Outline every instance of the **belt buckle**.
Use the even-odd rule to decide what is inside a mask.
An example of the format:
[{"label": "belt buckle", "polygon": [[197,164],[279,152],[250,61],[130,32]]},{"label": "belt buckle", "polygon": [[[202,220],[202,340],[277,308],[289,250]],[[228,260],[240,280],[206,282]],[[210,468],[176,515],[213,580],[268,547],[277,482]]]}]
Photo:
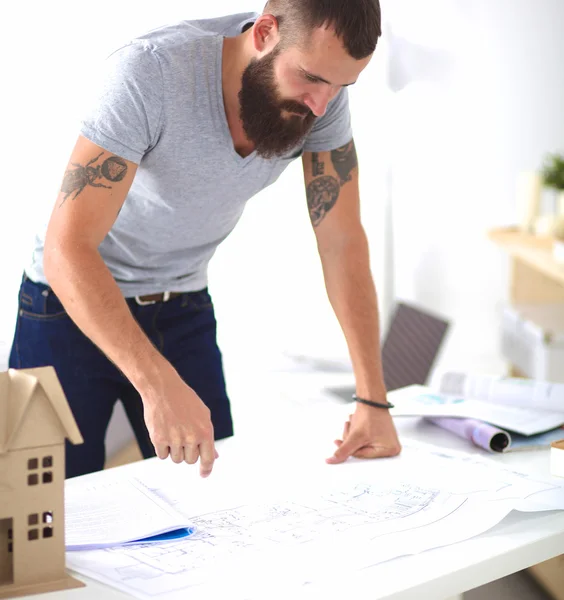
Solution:
[{"label": "belt buckle", "polygon": [[[155,300],[142,300],[141,296],[135,296],[135,300],[138,305],[143,306],[147,306],[152,305],[157,303],[157,301]],[[170,298],[171,293],[172,292],[168,291],[163,293],[163,297],[162,302],[167,302]]]},{"label": "belt buckle", "polygon": [[152,305],[156,303],[157,302],[153,300],[151,301],[146,301],[141,299],[141,296],[135,296],[135,302],[140,306],[147,306]]}]

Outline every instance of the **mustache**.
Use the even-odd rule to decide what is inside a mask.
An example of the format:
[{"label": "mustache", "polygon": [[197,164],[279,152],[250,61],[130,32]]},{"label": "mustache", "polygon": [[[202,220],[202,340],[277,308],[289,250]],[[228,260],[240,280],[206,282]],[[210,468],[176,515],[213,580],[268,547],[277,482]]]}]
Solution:
[{"label": "mustache", "polygon": [[306,106],[296,101],[292,100],[285,100],[280,103],[279,108],[288,112],[297,114],[307,116],[313,115],[312,111]]}]

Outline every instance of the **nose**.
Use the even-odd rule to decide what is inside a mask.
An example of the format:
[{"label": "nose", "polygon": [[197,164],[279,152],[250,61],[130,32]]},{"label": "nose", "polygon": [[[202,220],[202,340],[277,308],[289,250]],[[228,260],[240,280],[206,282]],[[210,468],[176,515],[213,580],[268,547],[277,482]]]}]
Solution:
[{"label": "nose", "polygon": [[327,89],[320,90],[306,95],[304,99],[304,103],[312,112],[317,117],[322,117],[326,112],[328,104],[332,98],[336,95],[337,92],[328,86]]}]

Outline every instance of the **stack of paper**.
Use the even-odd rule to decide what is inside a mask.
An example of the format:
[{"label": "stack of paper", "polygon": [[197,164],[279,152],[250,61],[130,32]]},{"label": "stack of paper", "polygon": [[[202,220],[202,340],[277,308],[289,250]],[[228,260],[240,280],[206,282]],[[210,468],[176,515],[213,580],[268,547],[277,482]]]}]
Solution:
[{"label": "stack of paper", "polygon": [[439,393],[428,387],[415,385],[394,391],[394,398],[395,408],[391,409],[391,413],[396,416],[462,417],[476,419],[528,436],[551,430],[564,425],[564,411],[544,410],[537,408],[524,408],[470,397],[450,395]]},{"label": "stack of paper", "polygon": [[437,392],[453,396],[463,396],[467,398],[489,402],[501,406],[507,406],[513,408],[533,409],[562,414],[564,413],[564,384],[523,378],[516,378],[451,371],[442,372],[438,370],[433,373],[431,380],[431,387]]},{"label": "stack of paper", "polygon": [[188,519],[162,500],[157,495],[136,479],[114,480],[100,478],[87,482],[82,478],[73,478],[65,481],[65,533],[67,550],[81,550],[110,547],[141,542],[154,543],[186,537],[193,533],[193,528]]}]

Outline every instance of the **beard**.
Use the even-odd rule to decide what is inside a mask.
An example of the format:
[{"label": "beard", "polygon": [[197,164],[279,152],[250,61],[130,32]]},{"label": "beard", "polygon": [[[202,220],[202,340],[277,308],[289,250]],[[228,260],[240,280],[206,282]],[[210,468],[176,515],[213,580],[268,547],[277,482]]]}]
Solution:
[{"label": "beard", "polygon": [[[242,78],[242,87],[239,93],[240,116],[245,133],[249,141],[253,143],[257,154],[268,159],[285,155],[302,141],[313,127],[316,117],[308,107],[294,100],[283,100],[279,96],[274,74],[274,62],[280,51],[276,50],[260,59],[253,59],[244,71]],[[284,117],[282,110],[293,114]]]}]

